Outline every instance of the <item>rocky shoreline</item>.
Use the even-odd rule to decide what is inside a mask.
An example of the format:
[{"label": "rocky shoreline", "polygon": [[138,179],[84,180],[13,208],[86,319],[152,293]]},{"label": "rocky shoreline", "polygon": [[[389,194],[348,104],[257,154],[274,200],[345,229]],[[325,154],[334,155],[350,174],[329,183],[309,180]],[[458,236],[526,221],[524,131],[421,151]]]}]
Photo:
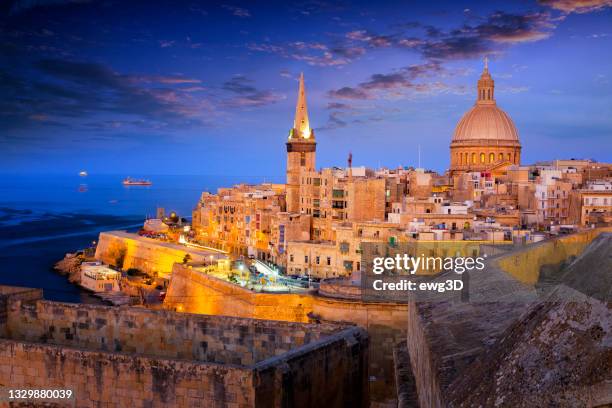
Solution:
[{"label": "rocky shoreline", "polygon": [[69,282],[76,284],[80,284],[80,268],[81,264],[84,260],[83,256],[77,253],[67,253],[63,259],[59,261],[54,265],[53,269],[61,275],[67,276]]}]

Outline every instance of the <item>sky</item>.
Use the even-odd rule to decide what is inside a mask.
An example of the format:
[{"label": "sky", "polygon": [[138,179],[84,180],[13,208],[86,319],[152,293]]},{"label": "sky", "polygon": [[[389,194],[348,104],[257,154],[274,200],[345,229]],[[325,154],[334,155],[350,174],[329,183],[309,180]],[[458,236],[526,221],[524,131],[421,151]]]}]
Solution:
[{"label": "sky", "polygon": [[588,158],[612,162],[612,0],[468,1],[387,1],[329,2],[325,0],[240,2],[69,0],[8,0],[0,4],[0,173],[71,173],[149,175],[162,174],[255,175],[282,181],[285,168],[285,142],[293,120],[300,72],[305,76],[310,121],[317,138],[317,167],[345,166],[350,151],[354,166],[417,166],[419,148],[423,167],[443,172],[449,166],[449,146],[456,123],[475,101],[477,81],[487,55],[491,74],[496,82],[496,103],[514,119],[522,142],[522,163],[561,158]]}]

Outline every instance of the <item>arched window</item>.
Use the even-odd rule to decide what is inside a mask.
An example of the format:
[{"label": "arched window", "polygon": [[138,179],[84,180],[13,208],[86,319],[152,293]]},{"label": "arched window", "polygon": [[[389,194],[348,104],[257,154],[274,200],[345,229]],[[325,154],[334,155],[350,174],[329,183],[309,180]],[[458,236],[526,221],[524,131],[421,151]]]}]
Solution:
[{"label": "arched window", "polygon": [[490,153],[489,156],[489,163],[491,163],[495,162],[495,155],[494,153]]},{"label": "arched window", "polygon": [[511,153],[508,153],[507,156],[507,160],[510,161],[511,161]]},{"label": "arched window", "polygon": [[469,162],[468,155],[467,151],[464,155],[464,164],[468,164]]},{"label": "arched window", "polygon": [[487,96],[488,94],[487,99],[489,99],[490,101],[491,97],[491,91],[490,88],[487,92]]},{"label": "arched window", "polygon": [[503,161],[503,153],[499,153],[498,159],[500,162]]},{"label": "arched window", "polygon": [[472,153],[472,164],[476,164],[476,153]]},{"label": "arched window", "polygon": [[480,156],[480,161],[481,163],[485,163],[485,153],[482,153],[481,151]]}]

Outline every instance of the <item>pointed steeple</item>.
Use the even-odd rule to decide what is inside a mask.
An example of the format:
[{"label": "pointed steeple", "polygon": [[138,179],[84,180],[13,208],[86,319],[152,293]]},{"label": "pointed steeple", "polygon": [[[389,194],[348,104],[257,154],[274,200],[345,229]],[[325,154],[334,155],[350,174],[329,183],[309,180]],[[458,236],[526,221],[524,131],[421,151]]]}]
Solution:
[{"label": "pointed steeple", "polygon": [[484,67],[477,86],[478,91],[477,100],[477,104],[495,104],[494,91],[494,81],[491,76],[489,72],[488,65],[488,57],[484,56]]},{"label": "pointed steeple", "polygon": [[292,136],[294,138],[305,139],[309,139],[314,136],[314,133],[310,127],[307,108],[305,87],[304,82],[304,76],[301,72],[299,80],[299,84],[298,97],[296,107]]}]

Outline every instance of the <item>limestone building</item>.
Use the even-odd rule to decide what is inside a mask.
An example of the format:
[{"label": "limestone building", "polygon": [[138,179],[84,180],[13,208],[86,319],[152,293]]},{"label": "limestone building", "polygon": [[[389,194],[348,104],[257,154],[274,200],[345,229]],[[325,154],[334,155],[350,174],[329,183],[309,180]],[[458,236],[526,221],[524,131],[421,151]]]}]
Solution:
[{"label": "limestone building", "polygon": [[287,212],[311,211],[304,204],[311,206],[312,202],[304,202],[302,191],[303,178],[307,172],[311,172],[315,170],[316,155],[316,146],[314,130],[310,128],[307,109],[305,88],[304,83],[304,77],[301,73],[299,81],[298,99],[297,102],[293,127],[289,132],[288,140],[286,144],[287,150],[287,168],[286,172],[287,178],[286,190],[287,202]]},{"label": "limestone building", "polygon": [[450,147],[450,175],[468,171],[491,171],[497,168],[520,163],[521,144],[520,144],[518,132],[510,116],[497,106],[494,93],[495,88],[493,79],[488,69],[486,58],[484,69],[477,84],[477,99],[475,104],[461,119],[456,127]]}]

